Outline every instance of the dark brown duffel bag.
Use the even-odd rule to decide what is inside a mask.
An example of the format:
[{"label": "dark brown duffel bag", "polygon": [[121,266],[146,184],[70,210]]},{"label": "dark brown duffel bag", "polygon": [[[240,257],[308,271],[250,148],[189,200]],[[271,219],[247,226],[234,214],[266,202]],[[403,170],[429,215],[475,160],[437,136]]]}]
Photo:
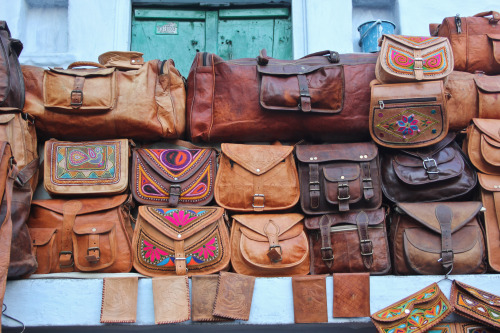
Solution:
[{"label": "dark brown duffel bag", "polygon": [[6,22],[4,21],[0,21],[0,111],[20,111],[24,108],[25,92],[25,87],[22,73],[18,58],[23,48],[23,44],[19,40],[11,38],[11,34]]},{"label": "dark brown duffel bag", "polygon": [[329,50],[308,55],[298,60],[280,60],[269,58],[262,52],[258,58],[250,58],[227,61],[212,53],[197,53],[193,63],[188,78],[187,117],[187,129],[192,142],[256,142],[280,140],[286,141],[303,139],[341,142],[369,140],[368,117],[370,102],[370,81],[375,79],[375,70],[376,54],[352,54],[340,55]]}]

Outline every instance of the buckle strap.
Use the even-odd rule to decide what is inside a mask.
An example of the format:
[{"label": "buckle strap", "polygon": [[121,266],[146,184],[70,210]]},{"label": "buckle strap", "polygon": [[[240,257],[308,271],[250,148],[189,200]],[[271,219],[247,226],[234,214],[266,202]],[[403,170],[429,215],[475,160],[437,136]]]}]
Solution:
[{"label": "buckle strap", "polygon": [[300,103],[299,108],[304,112],[310,112],[311,110],[311,99],[308,84],[307,79],[305,74],[300,74],[298,75],[297,75],[299,87],[300,95]]},{"label": "buckle strap", "polygon": [[85,77],[80,76],[76,76],[74,82],[73,89],[70,94],[70,105],[74,108],[79,108],[83,103],[83,88],[85,81]]},{"label": "buckle strap", "polygon": [[363,193],[365,200],[369,200],[373,198],[375,195],[372,178],[371,177],[371,167],[369,162],[363,162],[359,164],[361,165]]},{"label": "buckle strap", "polygon": [[334,256],[331,241],[331,236],[330,234],[331,230],[331,226],[333,223],[332,218],[328,215],[323,215],[320,219],[319,224],[321,236],[321,253],[322,259],[326,266],[331,269],[334,263]]},{"label": "buckle strap", "polygon": [[435,214],[438,221],[440,225],[441,231],[441,258],[438,260],[444,268],[446,275],[450,274],[453,267],[453,263],[454,255],[452,246],[451,229],[451,225],[453,213],[449,207],[445,205],[438,205],[435,210]]},{"label": "buckle strap", "polygon": [[423,63],[422,53],[420,49],[414,49],[414,69],[415,79],[419,81],[424,79],[423,67],[424,61]]},{"label": "buckle strap", "polygon": [[98,234],[91,234],[87,237],[89,238],[89,242],[86,255],[85,258],[89,263],[95,263],[99,262],[100,258],[99,236]]},{"label": "buckle strap", "polygon": [[319,180],[319,165],[316,163],[311,163],[313,164],[309,164],[309,186],[310,208],[313,209],[318,209],[320,204],[320,198],[321,190]]},{"label": "buckle strap", "polygon": [[82,207],[82,203],[77,200],[71,200],[64,203],[63,208],[63,222],[61,240],[61,250],[59,254],[59,266],[63,272],[71,271],[74,264],[73,249],[72,234],[73,236],[73,227],[76,217],[78,213]]},{"label": "buckle strap", "polygon": [[178,206],[179,198],[181,194],[181,189],[180,185],[174,184],[175,185],[171,185],[169,191],[169,196],[168,203],[169,207],[176,207]]},{"label": "buckle strap", "polygon": [[184,245],[184,240],[179,240],[181,241],[174,241],[175,261],[176,274],[179,275],[187,275],[188,271],[185,254]]},{"label": "buckle strap", "polygon": [[349,209],[349,201],[350,197],[349,190],[349,183],[347,182],[341,181],[343,182],[338,182],[338,193],[337,197],[339,204],[339,211],[348,211]]},{"label": "buckle strap", "polygon": [[269,249],[267,255],[271,261],[271,262],[276,263],[282,261],[282,249],[279,243],[279,238],[278,240],[280,230],[279,226],[272,220],[269,220],[265,225],[263,230],[268,239],[269,243]]},{"label": "buckle strap", "polygon": [[423,160],[423,166],[430,180],[434,180],[439,178],[438,177],[439,171],[437,163],[434,159],[427,157]]},{"label": "buckle strap", "polygon": [[370,270],[373,264],[373,244],[369,237],[368,227],[369,223],[369,219],[367,214],[363,210],[357,214],[356,219],[357,226],[359,239],[360,243],[360,251],[362,258],[363,263],[366,269]]}]

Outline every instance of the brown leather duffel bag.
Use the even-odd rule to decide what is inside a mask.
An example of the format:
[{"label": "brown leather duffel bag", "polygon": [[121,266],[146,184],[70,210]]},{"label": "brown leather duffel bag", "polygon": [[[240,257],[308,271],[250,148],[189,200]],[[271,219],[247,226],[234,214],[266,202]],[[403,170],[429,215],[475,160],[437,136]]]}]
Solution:
[{"label": "brown leather duffel bag", "polygon": [[0,21],[0,111],[22,111],[25,100],[25,88],[21,69],[18,58],[23,48],[23,44],[19,40],[11,38],[11,34],[6,22],[7,21]]},{"label": "brown leather duffel bag", "polygon": [[357,54],[339,55],[333,52],[327,51],[312,54],[298,60],[278,60],[267,57],[262,53],[260,57],[226,61],[212,53],[198,53],[195,57],[188,78],[187,121],[187,130],[192,141],[221,142],[256,142],[280,140],[288,141],[304,139],[342,142],[367,140],[369,136],[368,129],[368,116],[370,97],[370,81],[375,78],[374,68],[377,56],[373,54]]}]

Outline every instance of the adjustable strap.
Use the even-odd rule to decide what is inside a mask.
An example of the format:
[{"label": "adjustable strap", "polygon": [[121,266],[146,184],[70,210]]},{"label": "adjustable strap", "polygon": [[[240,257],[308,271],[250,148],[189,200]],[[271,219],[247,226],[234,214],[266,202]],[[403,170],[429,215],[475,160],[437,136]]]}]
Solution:
[{"label": "adjustable strap", "polygon": [[372,178],[371,177],[371,170],[370,163],[368,162],[362,162],[361,165],[363,193],[365,199],[368,200],[372,199],[375,195]]},{"label": "adjustable strap", "polygon": [[178,206],[179,198],[181,194],[181,189],[180,185],[171,185],[170,187],[169,194],[169,198],[168,203],[169,207],[176,207]]},{"label": "adjustable strap", "polygon": [[424,78],[423,69],[423,62],[422,53],[420,49],[414,49],[414,69],[415,79],[417,80],[421,80]]},{"label": "adjustable strap", "polygon": [[452,246],[451,229],[451,225],[453,214],[452,210],[448,206],[444,205],[438,205],[435,210],[435,214],[440,225],[441,231],[441,258],[439,259],[447,275],[452,271],[453,267],[453,263],[454,255]]},{"label": "adjustable strap", "polygon": [[70,105],[74,108],[79,108],[83,103],[83,88],[85,80],[85,77],[80,76],[76,76],[75,79],[73,89],[70,94],[70,101],[71,99]]},{"label": "adjustable strap", "polygon": [[188,271],[187,266],[184,248],[184,240],[180,240],[182,241],[175,241],[174,249],[175,251],[175,258],[176,274],[179,275],[186,275]]},{"label": "adjustable strap", "polygon": [[72,237],[73,231],[73,227],[76,217],[82,206],[81,202],[77,200],[71,200],[64,203],[63,208],[63,222],[61,240],[61,250],[59,254],[59,266],[63,272],[73,271],[74,262],[73,249]]},{"label": "adjustable strap", "polygon": [[495,209],[496,218],[498,225],[500,231],[500,192],[493,192],[493,196]]},{"label": "adjustable strap", "polygon": [[319,173],[319,166],[320,165],[312,163],[314,164],[309,164],[309,188],[310,204],[310,208],[313,209],[317,209],[319,208],[320,200],[320,196],[321,190],[320,192]]},{"label": "adjustable strap", "polygon": [[330,235],[331,229],[330,229],[333,222],[331,217],[327,215],[323,215],[320,219],[319,224],[321,235],[321,253],[322,259],[325,264],[328,268],[332,268],[334,261],[334,256],[331,241],[331,237]]},{"label": "adjustable strap", "polygon": [[16,184],[20,186],[21,187],[29,181],[34,175],[38,170],[39,166],[39,158],[36,158],[29,163],[21,170],[19,172],[16,179]]},{"label": "adjustable strap", "polygon": [[357,226],[359,239],[360,243],[360,251],[362,258],[363,263],[366,269],[370,270],[373,263],[373,244],[369,237],[368,227],[369,223],[369,219],[367,214],[363,210],[357,214],[356,219]]},{"label": "adjustable strap", "polygon": [[439,175],[439,172],[437,163],[434,159],[427,157],[423,160],[423,166],[430,180],[434,180],[438,179]]},{"label": "adjustable strap", "polygon": [[350,197],[349,190],[349,185],[348,181],[339,181],[338,184],[338,194],[337,198],[339,203],[339,211],[349,211],[349,201]]},{"label": "adjustable strap", "polygon": [[88,262],[92,263],[96,263],[99,262],[100,258],[99,236],[98,234],[90,234],[89,237],[88,247],[87,252],[85,258]]},{"label": "adjustable strap", "polygon": [[267,253],[267,255],[272,262],[275,263],[282,261],[282,249],[279,243],[278,237],[280,230],[279,226],[271,220],[268,221],[264,227],[264,232],[268,238],[269,244],[269,250]]},{"label": "adjustable strap", "polygon": [[297,76],[298,80],[300,95],[300,104],[299,106],[303,112],[310,112],[311,110],[311,99],[308,85],[307,78],[305,74],[298,74]]}]

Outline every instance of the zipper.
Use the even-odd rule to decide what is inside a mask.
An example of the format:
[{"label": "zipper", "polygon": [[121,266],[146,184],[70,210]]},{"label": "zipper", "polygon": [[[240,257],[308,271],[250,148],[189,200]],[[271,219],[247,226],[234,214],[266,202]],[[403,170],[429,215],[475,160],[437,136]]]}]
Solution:
[{"label": "zipper", "polygon": [[[351,231],[358,230],[357,226],[335,226],[330,228],[330,232],[334,233],[336,232]],[[378,226],[369,226],[368,229],[380,229],[384,227],[380,225]]]},{"label": "zipper", "polygon": [[455,22],[458,35],[459,34],[463,33],[462,32],[462,23],[461,21],[460,14],[456,14],[455,18]]},{"label": "zipper", "polygon": [[164,65],[167,60],[163,60],[161,63],[160,68],[160,73],[158,74],[163,75],[164,73]]},{"label": "zipper", "polygon": [[379,100],[378,103],[380,107],[380,109],[384,109],[385,108],[385,104],[398,104],[416,102],[434,102],[438,101],[436,97],[422,97],[420,98],[415,98],[395,99]]}]

